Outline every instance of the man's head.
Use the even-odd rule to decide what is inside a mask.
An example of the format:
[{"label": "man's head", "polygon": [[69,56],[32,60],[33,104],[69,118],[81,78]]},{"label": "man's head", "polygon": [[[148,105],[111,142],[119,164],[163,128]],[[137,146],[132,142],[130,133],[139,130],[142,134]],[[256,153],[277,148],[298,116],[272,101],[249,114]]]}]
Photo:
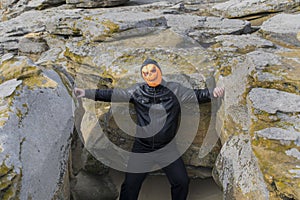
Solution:
[{"label": "man's head", "polygon": [[146,59],[142,65],[141,69],[141,73],[143,78],[149,86],[154,87],[158,86],[162,81],[162,73],[160,68],[158,64],[155,60],[150,59]]}]

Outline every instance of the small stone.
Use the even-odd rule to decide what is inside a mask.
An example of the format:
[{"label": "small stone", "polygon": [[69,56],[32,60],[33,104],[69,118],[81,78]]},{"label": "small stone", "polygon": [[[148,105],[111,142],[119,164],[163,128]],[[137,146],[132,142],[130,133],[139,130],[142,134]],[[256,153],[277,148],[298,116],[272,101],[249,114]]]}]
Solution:
[{"label": "small stone", "polygon": [[0,85],[0,98],[2,98],[10,96],[15,90],[22,82],[21,80],[20,80],[13,79],[9,80],[5,82]]},{"label": "small stone", "polygon": [[258,131],[256,131],[255,134],[256,134],[260,137],[262,137],[268,139],[278,140],[289,141],[297,141],[300,136],[300,132],[298,132],[290,130],[286,130],[281,128],[271,127],[272,128],[268,128]]},{"label": "small stone", "polygon": [[1,64],[5,61],[12,59],[14,56],[14,54],[10,53],[6,53],[8,54],[3,55],[1,59],[1,63],[0,61]]},{"label": "small stone", "polygon": [[300,153],[298,149],[294,148],[291,149],[286,151],[286,153],[289,157],[290,156],[297,158],[299,161],[300,159]]}]

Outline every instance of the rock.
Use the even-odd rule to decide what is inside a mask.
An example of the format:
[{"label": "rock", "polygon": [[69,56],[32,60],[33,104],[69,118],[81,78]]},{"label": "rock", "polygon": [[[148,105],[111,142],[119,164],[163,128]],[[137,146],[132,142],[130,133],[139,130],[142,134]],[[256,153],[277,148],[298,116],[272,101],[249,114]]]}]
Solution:
[{"label": "rock", "polygon": [[[167,29],[167,23],[166,19],[162,16],[149,13],[141,12],[137,11],[133,13],[126,11],[122,11],[120,12],[108,12],[104,14],[95,15],[93,12],[92,15],[87,16],[81,20],[74,21],[75,25],[74,26],[75,29],[81,32],[84,37],[88,40],[97,41],[105,41],[111,38],[118,39],[122,39],[130,37],[139,36],[145,35],[161,29]],[[102,22],[99,25],[98,21]]]},{"label": "rock", "polygon": [[261,137],[272,140],[289,141],[291,141],[300,146],[299,139],[300,141],[300,132],[298,132],[290,130],[285,130],[280,128],[270,127],[272,128],[268,128],[258,131],[256,131],[255,134],[259,137]]},{"label": "rock", "polygon": [[15,79],[10,79],[12,80],[9,80],[1,84],[0,85],[0,98],[2,98],[10,96],[15,90],[22,82],[23,81],[19,81]]},{"label": "rock", "polygon": [[19,51],[23,52],[24,53],[33,53],[38,54],[36,53],[41,53],[48,50],[49,46],[48,48],[47,42],[44,39],[40,38],[22,38],[19,42],[19,48],[18,46]]},{"label": "rock", "polygon": [[298,149],[294,148],[291,149],[286,151],[286,154],[293,157],[298,158],[296,159],[300,160],[300,153]]},{"label": "rock", "polygon": [[[73,129],[73,117],[71,104],[72,100],[59,75],[52,70],[46,70],[38,69],[42,72],[38,74],[34,73],[28,74],[22,78],[22,81],[15,81],[18,86],[13,95],[7,96],[3,98],[1,104],[4,104],[8,109],[0,110],[0,114],[9,116],[5,123],[1,123],[0,132],[0,140],[1,152],[0,156],[1,170],[1,184],[4,180],[8,185],[0,189],[0,198],[3,199],[53,199],[60,196],[63,199],[68,199],[68,165],[70,146],[70,135]],[[14,57],[0,66],[1,72],[4,67],[14,68],[18,69],[22,67],[26,69],[28,62],[25,57]],[[48,86],[46,82],[57,83]],[[18,78],[13,73],[11,77]]]},{"label": "rock", "polygon": [[[8,21],[3,21],[5,22],[0,23],[0,31],[1,35],[0,40],[0,46],[3,46],[4,53],[11,52],[17,52],[19,47],[19,42],[26,34],[33,33],[44,32],[45,30],[45,26],[47,17],[43,16],[41,12],[35,11],[29,12],[31,11],[27,12],[26,12],[20,16]],[[35,16],[37,17],[33,19],[31,16]]]},{"label": "rock", "polygon": [[[236,19],[227,19],[216,17],[204,17],[189,15],[167,15],[168,25],[176,32],[187,35],[195,40],[201,44],[206,43],[210,43],[215,42],[214,37],[220,35],[227,35],[232,34],[237,35],[252,32],[250,22],[240,20]],[[178,24],[182,24],[182,26],[178,26]]]},{"label": "rock", "polygon": [[0,13],[2,17],[3,20],[8,20],[16,17],[25,12],[29,10],[35,9],[39,10],[64,4],[66,3],[65,0],[20,0],[16,2],[11,1],[3,0],[1,4],[2,9],[1,9]]},{"label": "rock", "polygon": [[217,4],[212,7],[212,12],[215,14],[229,18],[236,18],[251,15],[263,13],[269,13],[285,11],[290,11],[290,9],[297,8],[298,5],[299,7],[299,2],[294,0],[293,1],[285,0],[281,1],[271,0],[262,1],[258,0],[230,0],[225,2]]},{"label": "rock", "polygon": [[[276,186],[275,190],[270,190],[271,194],[274,192],[285,198],[289,198],[296,199],[300,197],[299,190],[295,189],[299,183],[299,180],[295,179],[298,175],[297,167],[299,164],[299,160],[297,160],[297,152],[291,149],[299,148],[300,144],[299,140],[300,136],[300,132],[296,125],[299,124],[299,95],[274,89],[254,88],[248,93],[249,110],[251,110],[251,128],[253,132],[252,146],[260,163],[260,168],[264,173],[265,180],[267,184]],[[269,102],[267,104],[263,102]]]},{"label": "rock", "polygon": [[118,193],[116,187],[112,182],[112,181],[108,175],[104,176],[99,176],[82,171],[76,176],[77,182],[73,191],[72,192],[72,196],[74,200],[97,200],[101,199],[110,200],[114,200],[118,197]]},{"label": "rock", "polygon": [[278,14],[263,23],[260,30],[264,36],[272,40],[280,45],[287,46],[296,47],[300,47],[300,42],[297,38],[297,34],[299,33],[300,25],[300,14]]},{"label": "rock", "polygon": [[125,4],[125,3],[130,1],[128,0],[83,0],[85,1],[79,0],[66,0],[66,3],[69,4],[73,4],[77,7],[89,8],[104,7],[109,7],[121,5]]},{"label": "rock", "polygon": [[266,185],[264,182],[263,176],[258,164],[257,160],[252,150],[250,137],[246,135],[240,135],[236,136],[233,136],[224,144],[218,157],[213,172],[213,176],[217,183],[223,188],[224,194],[223,199],[227,200],[237,199],[241,200],[246,199],[269,199],[269,193]]},{"label": "rock", "polygon": [[[298,59],[299,55],[297,51],[284,50],[280,51],[276,50],[276,47],[264,49],[264,48],[253,50],[249,49],[250,52],[237,51],[223,51],[222,41],[220,48],[219,44],[214,45],[210,48],[216,48],[216,52],[219,57],[217,63],[219,67],[219,71],[223,76],[219,76],[219,84],[231,89],[227,90],[224,98],[224,102],[217,117],[223,122],[221,135],[221,139],[223,146],[234,137],[232,133],[238,137],[242,134],[247,134],[251,135],[251,147],[256,158],[260,170],[264,178],[263,180],[269,192],[270,199],[275,198],[279,195],[285,198],[291,198],[298,199],[299,193],[296,188],[299,182],[296,178],[298,174],[297,168],[299,161],[286,154],[286,151],[292,148],[298,148],[298,131],[299,118],[298,109],[299,105],[297,85],[298,78],[290,75],[297,73]],[[242,199],[246,197],[237,196],[233,189],[224,195],[230,199]],[[253,91],[259,91],[255,97],[255,106],[252,100],[254,95]],[[276,185],[276,189],[271,189],[272,185]],[[228,170],[225,166],[222,170]],[[258,198],[253,196],[251,199]],[[264,197],[260,199],[268,199]]]},{"label": "rock", "polygon": [[249,99],[250,99],[252,103],[254,108],[269,113],[274,114],[277,112],[300,112],[300,96],[298,95],[280,91],[274,89],[254,88],[250,91],[249,95]]},{"label": "rock", "polygon": [[221,46],[220,50],[215,48],[214,50],[220,51],[225,50],[235,51],[245,53],[253,51],[258,48],[273,48],[275,47],[273,43],[260,37],[253,35],[249,34],[246,34],[242,35],[222,35],[218,36],[215,38],[216,42],[220,44]]}]

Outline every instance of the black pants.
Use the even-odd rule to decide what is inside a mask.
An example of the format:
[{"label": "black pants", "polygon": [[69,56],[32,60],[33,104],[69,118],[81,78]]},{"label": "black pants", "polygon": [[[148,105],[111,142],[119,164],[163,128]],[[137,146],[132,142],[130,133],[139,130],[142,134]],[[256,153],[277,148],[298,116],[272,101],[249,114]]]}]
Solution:
[{"label": "black pants", "polygon": [[[180,158],[175,161],[162,169],[165,173],[171,185],[171,190],[172,200],[184,200],[187,198],[189,185],[189,178],[188,178],[185,166],[181,158]],[[137,200],[142,184],[146,177],[148,173],[126,173],[124,182],[123,183],[121,187],[120,198],[120,200]]]}]

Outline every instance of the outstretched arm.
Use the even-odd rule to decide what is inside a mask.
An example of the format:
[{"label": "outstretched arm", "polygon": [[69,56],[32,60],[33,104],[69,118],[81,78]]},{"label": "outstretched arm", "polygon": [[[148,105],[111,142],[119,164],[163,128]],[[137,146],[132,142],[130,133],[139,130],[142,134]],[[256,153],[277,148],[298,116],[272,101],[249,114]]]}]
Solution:
[{"label": "outstretched arm", "polygon": [[78,98],[82,98],[82,97],[95,100],[97,101],[112,102],[129,102],[131,99],[131,94],[130,89],[90,89],[86,90],[78,88],[74,88],[74,92],[77,97]]},{"label": "outstretched arm", "polygon": [[181,91],[180,94],[181,94],[182,102],[189,103],[197,102],[199,103],[203,103],[210,102],[212,98],[216,98],[223,97],[224,95],[225,89],[222,87],[217,87],[213,89],[212,94],[210,94],[210,92],[207,88],[203,89],[194,89],[194,90],[183,87],[182,87],[180,91]]}]

